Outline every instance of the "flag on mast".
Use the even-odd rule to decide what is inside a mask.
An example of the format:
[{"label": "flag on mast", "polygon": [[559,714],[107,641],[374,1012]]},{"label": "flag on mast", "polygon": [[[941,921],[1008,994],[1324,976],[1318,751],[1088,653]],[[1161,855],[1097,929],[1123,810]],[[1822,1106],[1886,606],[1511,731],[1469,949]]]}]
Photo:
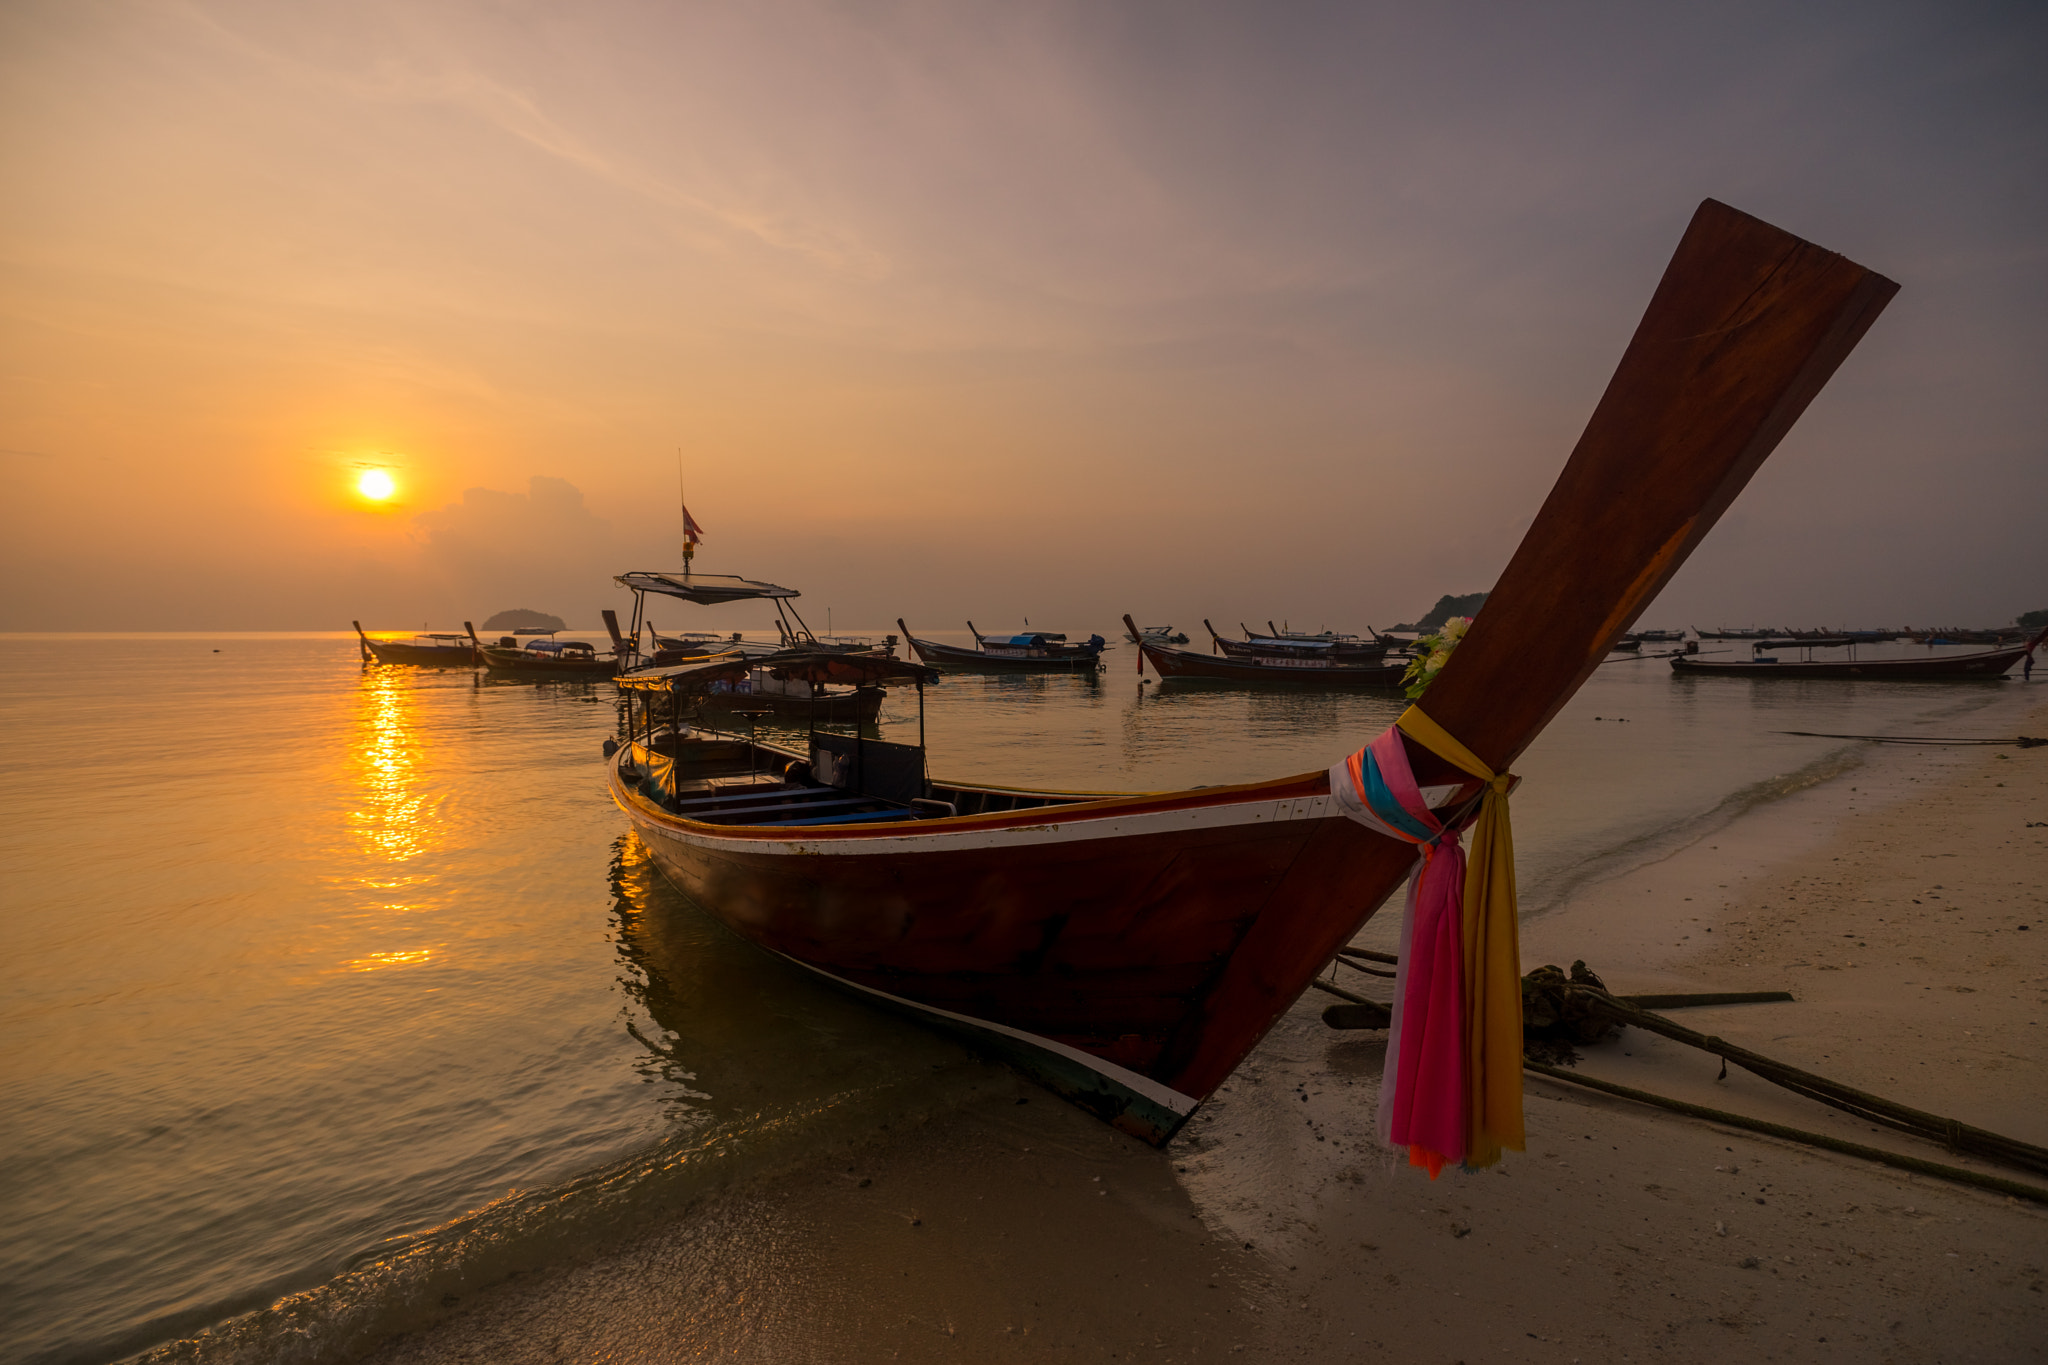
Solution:
[{"label": "flag on mast", "polygon": [[686,543],[693,546],[701,542],[703,534],[700,526],[695,521],[685,504],[682,508]]}]

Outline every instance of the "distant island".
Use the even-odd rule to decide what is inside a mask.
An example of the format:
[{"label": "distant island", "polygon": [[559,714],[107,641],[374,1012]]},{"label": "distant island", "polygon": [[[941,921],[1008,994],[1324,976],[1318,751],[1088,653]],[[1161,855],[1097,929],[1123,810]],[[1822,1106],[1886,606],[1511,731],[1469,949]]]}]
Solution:
[{"label": "distant island", "polygon": [[1444,595],[1419,621],[1391,626],[1388,630],[1426,632],[1435,630],[1452,617],[1475,615],[1489,594],[1483,591],[1462,595]]},{"label": "distant island", "polygon": [[512,609],[498,612],[485,621],[482,628],[486,630],[512,630],[523,629],[557,631],[566,629],[566,624],[560,617],[530,609]]},{"label": "distant island", "polygon": [[2023,613],[2017,617],[2017,623],[2022,629],[2037,632],[2048,625],[2048,609],[2042,609]]}]

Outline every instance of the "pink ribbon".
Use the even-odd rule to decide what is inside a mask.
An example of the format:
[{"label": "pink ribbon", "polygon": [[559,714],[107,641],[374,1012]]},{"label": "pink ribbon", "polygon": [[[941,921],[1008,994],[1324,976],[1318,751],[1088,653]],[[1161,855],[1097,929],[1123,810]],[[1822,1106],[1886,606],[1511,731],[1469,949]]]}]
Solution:
[{"label": "pink ribbon", "polygon": [[[1443,1164],[1463,1162],[1467,1133],[1463,989],[1462,909],[1465,857],[1456,835],[1433,816],[1413,776],[1399,730],[1391,727],[1343,766],[1364,811],[1380,816],[1371,825],[1422,848],[1422,868],[1411,883],[1403,926],[1390,1054],[1390,1073],[1382,1089],[1382,1136],[1393,1145],[1409,1147],[1411,1164],[1426,1168],[1434,1179]],[[1383,809],[1389,795],[1397,809]]]}]

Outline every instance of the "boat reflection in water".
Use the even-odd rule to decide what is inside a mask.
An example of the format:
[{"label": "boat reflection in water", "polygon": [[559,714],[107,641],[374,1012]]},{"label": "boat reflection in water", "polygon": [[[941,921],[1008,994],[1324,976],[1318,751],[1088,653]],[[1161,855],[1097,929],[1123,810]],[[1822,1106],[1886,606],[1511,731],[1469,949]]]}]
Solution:
[{"label": "boat reflection in water", "polygon": [[635,1068],[658,1092],[664,1110],[691,1134],[716,1135],[725,1145],[747,1142],[769,1131],[816,1124],[823,1141],[831,1112],[844,1109],[883,1119],[895,1113],[951,1106],[973,1083],[997,1076],[961,1046],[928,1030],[867,1007],[793,964],[757,950],[682,896],[661,875],[638,836],[629,832],[616,840],[610,870],[621,988],[639,1008],[623,1010],[625,1029],[645,1051]]}]

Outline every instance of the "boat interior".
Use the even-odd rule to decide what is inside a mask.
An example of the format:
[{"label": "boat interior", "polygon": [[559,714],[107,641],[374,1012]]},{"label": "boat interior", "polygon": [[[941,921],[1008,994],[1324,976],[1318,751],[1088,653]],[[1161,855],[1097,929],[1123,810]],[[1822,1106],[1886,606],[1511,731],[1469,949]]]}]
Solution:
[{"label": "boat interior", "polygon": [[1042,792],[930,781],[921,746],[821,731],[810,734],[808,753],[787,746],[685,725],[631,742],[620,760],[620,774],[643,797],[668,812],[693,821],[726,826],[817,826],[925,820],[1038,808],[1101,799],[1097,794]]}]

